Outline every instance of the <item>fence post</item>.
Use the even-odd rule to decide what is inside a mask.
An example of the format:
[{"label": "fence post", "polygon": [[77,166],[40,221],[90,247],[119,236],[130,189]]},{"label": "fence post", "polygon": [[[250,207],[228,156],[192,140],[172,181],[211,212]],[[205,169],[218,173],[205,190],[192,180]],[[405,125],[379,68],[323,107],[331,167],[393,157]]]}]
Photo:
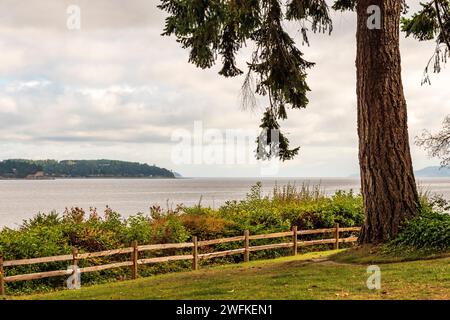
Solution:
[{"label": "fence post", "polygon": [[197,236],[193,236],[192,241],[194,246],[193,247],[193,261],[192,268],[193,270],[197,270],[199,269],[198,246],[198,241]]},{"label": "fence post", "polygon": [[4,296],[5,294],[4,276],[3,260],[3,256],[1,254],[0,256],[0,296]]},{"label": "fence post", "polygon": [[136,279],[138,276],[138,253],[138,243],[135,239],[132,243],[133,250],[132,255],[132,263],[133,261],[132,270],[132,279]]},{"label": "fence post", "polygon": [[249,246],[250,248],[249,241],[249,230],[245,230],[244,233],[244,262],[249,262],[250,258],[249,259],[250,253]]},{"label": "fence post", "polygon": [[339,223],[336,223],[335,239],[336,240],[335,243],[334,248],[335,250],[339,249]]},{"label": "fence post", "polygon": [[76,248],[72,248],[72,257],[73,255],[72,261],[72,265],[73,269],[72,274],[72,286],[73,288],[77,288],[78,284],[77,270],[76,270],[78,266],[78,259],[77,257],[78,253],[78,249]]},{"label": "fence post", "polygon": [[293,234],[293,255],[296,256],[298,252],[298,233],[297,226],[293,226],[292,228]]}]

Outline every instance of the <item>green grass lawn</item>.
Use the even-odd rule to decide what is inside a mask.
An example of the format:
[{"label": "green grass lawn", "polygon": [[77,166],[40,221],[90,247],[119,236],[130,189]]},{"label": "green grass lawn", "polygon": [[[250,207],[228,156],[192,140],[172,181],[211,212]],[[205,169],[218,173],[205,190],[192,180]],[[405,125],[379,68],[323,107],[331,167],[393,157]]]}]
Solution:
[{"label": "green grass lawn", "polygon": [[428,260],[382,263],[378,264],[381,269],[381,290],[369,290],[366,285],[368,275],[366,271],[367,265],[354,260],[352,264],[342,262],[342,252],[336,255],[337,251],[328,251],[270,260],[258,261],[242,264],[206,268],[193,272],[174,273],[127,281],[85,287],[76,291],[63,291],[15,298],[24,299],[450,299],[450,256]]}]

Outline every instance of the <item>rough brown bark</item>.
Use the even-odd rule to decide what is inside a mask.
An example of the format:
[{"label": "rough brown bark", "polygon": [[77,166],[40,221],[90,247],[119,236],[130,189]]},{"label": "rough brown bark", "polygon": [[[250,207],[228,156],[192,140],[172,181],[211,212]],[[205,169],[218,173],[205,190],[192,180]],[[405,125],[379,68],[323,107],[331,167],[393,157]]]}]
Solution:
[{"label": "rough brown bark", "polygon": [[[358,23],[357,32],[357,57],[356,61],[357,71],[358,121],[359,152],[362,192],[364,200],[366,220],[360,239],[360,243],[378,243],[387,241],[398,233],[399,226],[403,220],[416,214],[418,206],[418,196],[411,159],[407,123],[407,107],[404,95],[401,74],[401,63],[399,45],[399,32],[401,5],[399,0],[357,0]],[[368,29],[367,22],[369,15],[366,11],[370,5],[378,5],[381,10],[381,29]]]}]

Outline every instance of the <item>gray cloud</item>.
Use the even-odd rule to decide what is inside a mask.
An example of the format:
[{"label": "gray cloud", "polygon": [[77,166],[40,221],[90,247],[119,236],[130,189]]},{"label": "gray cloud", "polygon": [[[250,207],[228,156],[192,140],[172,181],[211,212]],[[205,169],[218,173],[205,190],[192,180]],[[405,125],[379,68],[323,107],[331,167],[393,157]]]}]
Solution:
[{"label": "gray cloud", "polygon": [[129,0],[127,1],[117,0],[21,0],[2,0],[0,4],[0,17],[4,24],[18,28],[27,28],[50,29],[66,32],[67,8],[71,5],[76,5],[80,7],[82,14],[82,26],[84,30],[103,29],[111,29],[138,28],[152,26],[158,27],[162,21],[162,14],[155,9],[158,1],[138,0]]},{"label": "gray cloud", "polygon": [[[164,14],[155,8],[159,1],[139,0],[122,1],[118,0],[26,0],[1,0],[0,8],[0,158],[20,157],[37,158],[116,158],[156,163],[182,172],[187,175],[230,175],[230,168],[223,166],[177,166],[172,163],[170,138],[174,130],[181,128],[192,130],[194,120],[203,120],[205,128],[230,129],[256,129],[259,124],[259,112],[242,111],[239,102],[239,93],[243,78],[224,79],[217,76],[218,66],[208,70],[200,70],[187,63],[188,55],[173,39],[161,36]],[[300,156],[295,160],[284,164],[280,174],[287,176],[344,176],[358,171],[357,154],[355,78],[355,17],[353,13],[335,13],[333,35],[317,34],[310,37],[311,47],[303,46],[306,58],[317,63],[310,71],[308,81],[312,90],[309,94],[310,104],[306,110],[291,110],[289,120],[282,123],[293,145],[302,145]],[[424,129],[438,128],[450,109],[449,70],[432,77],[433,86],[419,86],[423,69],[433,49],[433,43],[419,43],[412,39],[403,39],[402,50],[404,85],[409,107],[409,120],[411,140]],[[69,3],[81,6],[82,29],[78,31],[69,31],[66,27],[66,10]],[[439,162],[427,158],[426,153],[412,145],[416,168]],[[233,167],[232,175],[259,174],[257,168],[242,165]],[[288,24],[289,29],[301,45],[298,25]],[[244,66],[252,48],[247,48],[239,59],[240,66]],[[260,99],[260,108],[264,107],[264,101]]]}]

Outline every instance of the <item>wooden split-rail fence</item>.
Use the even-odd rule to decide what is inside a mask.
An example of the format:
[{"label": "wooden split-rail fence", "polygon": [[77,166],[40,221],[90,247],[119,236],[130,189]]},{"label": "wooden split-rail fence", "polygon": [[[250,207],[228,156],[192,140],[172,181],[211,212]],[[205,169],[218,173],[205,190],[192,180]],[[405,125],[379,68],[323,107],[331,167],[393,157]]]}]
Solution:
[{"label": "wooden split-rail fence", "polygon": [[[298,230],[294,226],[291,231],[268,234],[250,235],[248,231],[244,231],[244,235],[234,237],[200,241],[194,236],[191,242],[181,243],[141,245],[134,241],[131,247],[90,253],[79,253],[76,248],[72,249],[72,254],[28,259],[5,261],[0,255],[0,295],[5,295],[5,283],[71,275],[75,272],[84,273],[92,272],[125,267],[130,267],[133,280],[137,278],[139,265],[152,264],[185,260],[192,260],[192,270],[199,270],[199,261],[214,258],[240,254],[243,254],[245,263],[250,260],[250,253],[255,251],[285,248],[292,248],[292,254],[297,255],[300,247],[324,244],[333,244],[335,249],[339,248],[340,243],[357,242],[357,237],[340,238],[340,232],[358,232],[361,228],[355,227],[340,228],[338,223],[335,228],[308,230]],[[60,270],[5,276],[5,268],[19,266],[63,261],[71,261],[72,267],[66,270]],[[132,260],[101,265],[78,268],[78,262],[85,259],[110,256],[121,254],[130,254]],[[192,254],[138,259],[140,252],[184,248],[192,248]],[[202,247],[240,241],[244,243],[243,248],[200,254],[198,250]],[[292,241],[288,242],[254,246],[250,246],[250,240],[281,238],[290,237]],[[334,234],[334,238],[304,241],[298,241],[299,235]],[[72,277],[75,281],[76,277]]]}]

